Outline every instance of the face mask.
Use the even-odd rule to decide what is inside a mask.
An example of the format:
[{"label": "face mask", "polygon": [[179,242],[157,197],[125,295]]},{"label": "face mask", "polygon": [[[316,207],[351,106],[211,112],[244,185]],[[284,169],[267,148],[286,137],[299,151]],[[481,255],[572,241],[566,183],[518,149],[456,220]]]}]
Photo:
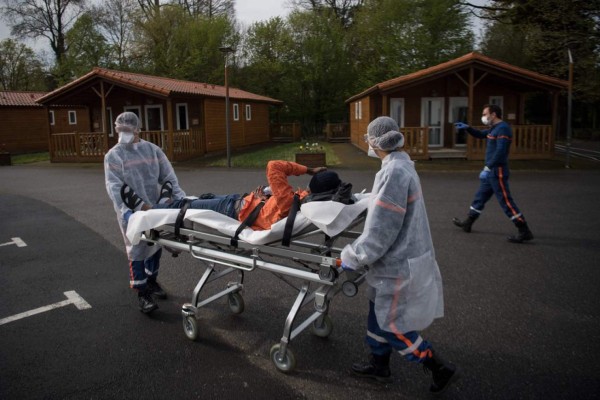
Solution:
[{"label": "face mask", "polygon": [[379,157],[372,147],[369,144],[369,147],[367,155],[374,158],[379,158]]},{"label": "face mask", "polygon": [[132,143],[134,138],[134,134],[129,132],[120,132],[119,134],[119,138],[118,142],[122,144],[128,144]]}]

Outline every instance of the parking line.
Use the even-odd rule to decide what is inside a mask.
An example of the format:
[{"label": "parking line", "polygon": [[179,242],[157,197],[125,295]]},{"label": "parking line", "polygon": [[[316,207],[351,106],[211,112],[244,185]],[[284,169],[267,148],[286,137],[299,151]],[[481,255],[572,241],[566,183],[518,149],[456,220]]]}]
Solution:
[{"label": "parking line", "polygon": [[0,319],[0,325],[1,325],[31,316],[62,307],[72,304],[79,310],[88,309],[92,306],[84,300],[81,296],[74,291],[68,291],[63,293],[68,299],[50,305],[41,307],[12,316]]},{"label": "parking line", "polygon": [[0,247],[14,244],[15,245],[18,247],[26,247],[27,245],[22,239],[18,237],[11,238],[11,241],[9,242],[4,243],[0,244]]}]

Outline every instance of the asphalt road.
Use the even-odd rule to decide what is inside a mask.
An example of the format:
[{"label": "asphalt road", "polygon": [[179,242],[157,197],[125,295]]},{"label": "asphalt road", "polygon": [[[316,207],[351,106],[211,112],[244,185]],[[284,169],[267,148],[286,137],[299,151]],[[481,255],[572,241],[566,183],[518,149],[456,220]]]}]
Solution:
[{"label": "asphalt road", "polygon": [[[0,167],[0,320],[67,300],[65,292],[75,291],[91,308],[78,309],[73,303],[0,325],[0,399],[188,399],[263,399],[428,399],[429,377],[417,366],[394,356],[392,360],[394,382],[383,386],[355,379],[347,370],[351,363],[367,356],[363,338],[366,327],[367,302],[362,291],[354,298],[339,296],[332,303],[333,332],[327,340],[304,332],[291,342],[298,366],[292,374],[279,373],[269,359],[269,348],[281,338],[284,320],[295,297],[294,290],[263,270],[246,274],[244,294],[246,311],[233,316],[224,302],[215,302],[204,309],[198,342],[188,341],[183,332],[179,306],[188,301],[204,267],[185,253],[174,259],[165,254],[159,279],[170,296],[150,318],[138,312],[134,295],[128,288],[128,267],[114,213],[105,191],[102,166],[32,165]],[[515,230],[493,201],[469,235],[451,225],[452,216],[464,217],[477,184],[477,172],[421,172],[421,178],[437,255],[444,282],[446,316],[422,333],[443,356],[461,366],[464,377],[443,396],[449,399],[592,399],[600,397],[600,310],[598,304],[600,288],[600,171],[561,170],[538,172],[515,171],[510,179],[513,195],[525,214],[536,237],[530,245],[509,244],[504,238]],[[190,194],[243,192],[265,182],[263,170],[175,168],[183,188]],[[343,180],[352,181],[355,189],[370,188],[375,170],[339,170]],[[306,176],[293,179],[297,186],[307,184]],[[19,237],[27,246],[18,247],[14,238]]]}]

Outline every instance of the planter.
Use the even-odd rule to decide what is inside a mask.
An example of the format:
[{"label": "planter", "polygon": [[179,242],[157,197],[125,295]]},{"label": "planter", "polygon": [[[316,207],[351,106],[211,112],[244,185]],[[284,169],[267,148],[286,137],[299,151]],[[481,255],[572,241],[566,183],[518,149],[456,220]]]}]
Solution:
[{"label": "planter", "polygon": [[0,153],[0,166],[10,166],[11,164],[11,157],[10,153]]},{"label": "planter", "polygon": [[326,166],[326,154],[323,152],[317,152],[315,153],[295,153],[295,159],[296,163],[307,166],[312,168]]}]

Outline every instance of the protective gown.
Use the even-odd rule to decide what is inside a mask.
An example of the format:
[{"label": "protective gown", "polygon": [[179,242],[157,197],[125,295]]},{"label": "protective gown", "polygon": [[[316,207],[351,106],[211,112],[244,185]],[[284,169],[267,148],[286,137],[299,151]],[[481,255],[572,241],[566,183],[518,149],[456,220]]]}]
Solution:
[{"label": "protective gown", "polygon": [[354,242],[343,249],[341,256],[344,263],[351,268],[357,268],[366,264],[369,268],[366,279],[369,289],[369,298],[375,305],[375,312],[379,326],[386,331],[398,333],[422,330],[429,326],[434,319],[443,316],[443,295],[441,275],[436,260],[424,201],[419,178],[414,168],[414,164],[405,152],[392,152],[382,160],[382,169],[376,175],[369,203],[368,212],[363,232]]},{"label": "protective gown", "polygon": [[185,194],[178,184],[177,178],[170,162],[159,146],[141,139],[138,143],[124,144],[117,144],[105,155],[104,162],[106,188],[109,196],[113,203],[124,239],[129,260],[140,261],[152,256],[161,246],[149,246],[144,242],[133,246],[125,235],[127,226],[124,215],[129,209],[123,202],[121,195],[121,188],[125,182],[146,204],[156,204],[160,196],[160,188],[167,180],[173,184],[173,200],[184,198]]}]

